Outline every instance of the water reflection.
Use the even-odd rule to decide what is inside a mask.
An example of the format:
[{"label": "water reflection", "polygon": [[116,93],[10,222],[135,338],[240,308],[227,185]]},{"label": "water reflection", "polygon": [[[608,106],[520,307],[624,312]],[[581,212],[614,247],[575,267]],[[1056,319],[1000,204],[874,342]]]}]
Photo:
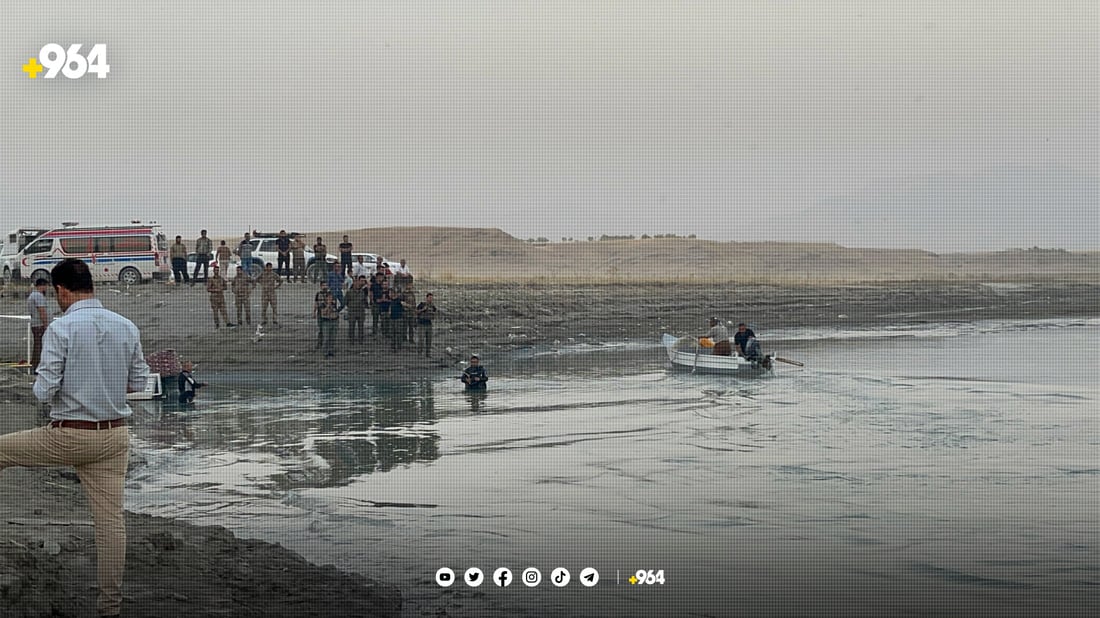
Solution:
[{"label": "water reflection", "polygon": [[323,390],[305,386],[297,388],[266,386],[245,390],[238,387],[211,396],[194,408],[177,406],[174,402],[143,402],[135,407],[134,436],[154,446],[179,451],[201,450],[216,453],[232,453],[246,462],[275,464],[279,471],[270,473],[262,484],[273,490],[346,485],[359,475],[386,472],[411,463],[432,461],[439,458],[439,436],[434,427],[436,420],[434,385],[427,379],[418,381],[384,382],[365,384],[323,384]]},{"label": "water reflection", "polygon": [[478,391],[466,390],[464,393],[469,404],[471,412],[478,413],[481,409],[481,405],[488,397],[488,391]]}]

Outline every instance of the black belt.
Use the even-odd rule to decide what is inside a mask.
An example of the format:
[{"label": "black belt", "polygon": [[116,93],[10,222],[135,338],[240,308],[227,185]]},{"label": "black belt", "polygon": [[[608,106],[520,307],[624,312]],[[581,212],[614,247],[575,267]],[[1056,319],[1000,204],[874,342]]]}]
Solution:
[{"label": "black belt", "polygon": [[111,420],[101,421],[73,420],[55,420],[50,423],[50,427],[66,427],[79,429],[92,430],[110,429],[126,425],[126,421],[123,417]]}]

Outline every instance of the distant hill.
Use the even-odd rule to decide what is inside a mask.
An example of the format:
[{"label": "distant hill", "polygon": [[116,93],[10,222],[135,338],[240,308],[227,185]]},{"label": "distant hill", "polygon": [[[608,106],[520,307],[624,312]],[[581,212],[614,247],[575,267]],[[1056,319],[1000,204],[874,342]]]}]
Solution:
[{"label": "distant hill", "polygon": [[540,243],[527,243],[496,228],[417,227],[393,227],[305,232],[309,245],[321,235],[332,253],[345,233],[358,250],[381,254],[392,260],[406,259],[416,276],[441,282],[488,281],[531,283],[574,282],[623,283],[649,281],[694,282],[828,283],[903,280],[980,281],[1028,281],[1058,277],[1073,281],[1100,282],[1100,252],[1068,252],[1056,250],[1023,250],[983,253],[938,254],[917,250],[849,248],[834,244],[770,242],[746,243],[677,238]]}]

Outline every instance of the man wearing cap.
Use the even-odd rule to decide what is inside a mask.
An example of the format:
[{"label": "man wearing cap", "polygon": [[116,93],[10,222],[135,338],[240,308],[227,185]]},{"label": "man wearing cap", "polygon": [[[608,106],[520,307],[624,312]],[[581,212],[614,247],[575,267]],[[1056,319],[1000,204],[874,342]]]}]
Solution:
[{"label": "man wearing cap", "polygon": [[478,355],[471,355],[469,364],[463,372],[461,379],[465,385],[466,390],[486,390],[488,377],[485,369],[480,365],[480,361]]},{"label": "man wearing cap", "polygon": [[85,262],[69,257],[52,268],[51,277],[62,315],[49,326],[44,336],[42,358],[33,388],[35,397],[50,406],[51,421],[47,426],[0,436],[0,469],[15,466],[37,467],[70,466],[74,467],[91,509],[95,528],[96,564],[98,589],[97,612],[99,616],[119,616],[123,599],[122,586],[126,554],[126,530],[123,509],[125,480],[129,450],[129,434],[125,419],[132,415],[125,393],[144,390],[149,375],[136,326],[129,320],[104,308],[94,293],[92,274]]},{"label": "man wearing cap", "polygon": [[213,275],[207,282],[206,289],[208,292],[216,329],[220,328],[219,316],[226,322],[227,327],[233,327],[236,325],[229,321],[226,306],[226,302],[224,293],[227,288],[227,283],[225,279],[221,277],[219,265],[213,268]]},{"label": "man wearing cap", "polygon": [[704,337],[709,338],[713,343],[712,355],[725,356],[731,356],[732,350],[727,329],[724,324],[713,316],[709,321],[710,328]]}]

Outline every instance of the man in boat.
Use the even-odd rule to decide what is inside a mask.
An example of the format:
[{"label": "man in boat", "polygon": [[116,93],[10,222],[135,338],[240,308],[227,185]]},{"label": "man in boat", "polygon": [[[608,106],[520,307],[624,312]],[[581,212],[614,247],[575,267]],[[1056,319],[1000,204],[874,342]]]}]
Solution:
[{"label": "man in boat", "polygon": [[709,320],[710,328],[704,337],[709,338],[713,343],[712,355],[727,356],[732,356],[732,351],[727,328],[721,321],[714,317]]},{"label": "man in boat", "polygon": [[473,354],[470,358],[469,364],[464,371],[461,378],[465,386],[466,390],[486,390],[488,377],[484,368],[480,364],[479,357]]},{"label": "man in boat", "polygon": [[755,334],[752,329],[748,328],[744,322],[738,324],[738,329],[734,336],[734,348],[738,355],[747,358],[746,349],[749,338],[755,338]]}]

